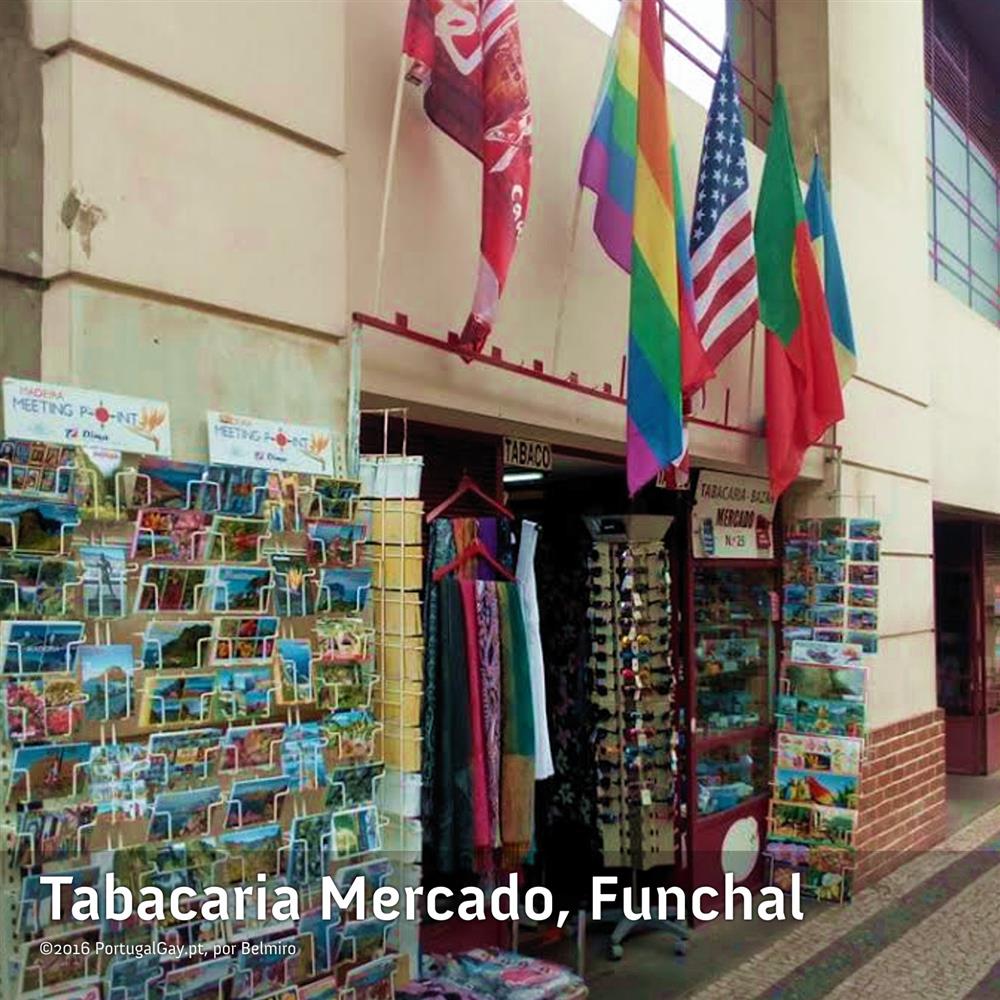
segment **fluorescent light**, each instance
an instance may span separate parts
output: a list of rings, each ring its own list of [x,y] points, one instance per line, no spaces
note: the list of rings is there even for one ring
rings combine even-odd
[[[516,483],[537,481],[543,479],[543,473],[538,470],[533,472],[523,472],[505,473],[503,476],[503,483]]]

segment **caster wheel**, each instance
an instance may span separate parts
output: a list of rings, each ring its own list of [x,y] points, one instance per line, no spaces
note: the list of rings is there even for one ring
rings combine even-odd
[[[609,947],[609,958],[613,961],[618,961],[622,959],[624,952],[623,945],[614,943],[611,943]]]
[[[674,954],[677,956],[686,956],[688,949],[688,945],[687,941],[679,939],[675,941],[674,948]]]

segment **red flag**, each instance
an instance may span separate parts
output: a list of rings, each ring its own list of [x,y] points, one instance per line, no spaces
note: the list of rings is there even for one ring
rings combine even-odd
[[[806,450],[844,415],[840,381],[834,355],[830,322],[824,293],[811,243],[793,156],[783,87],[777,86],[766,158],[758,201],[755,228],[761,320],[766,328],[765,378],[766,429],[772,495],[776,498],[797,478]]]
[[[499,300],[527,212],[531,172],[531,116],[514,0],[410,0],[402,51],[414,60],[407,78],[425,85],[424,109],[439,128],[483,162],[481,258],[472,309],[462,332],[461,342],[479,353],[491,331]]]

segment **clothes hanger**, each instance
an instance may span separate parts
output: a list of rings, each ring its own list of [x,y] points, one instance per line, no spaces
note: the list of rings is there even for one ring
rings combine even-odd
[[[463,565],[472,558],[480,558],[490,566],[499,576],[510,582],[515,582],[515,577],[508,569],[495,559],[486,547],[480,540],[476,539],[450,562],[436,570],[433,575],[433,581],[438,582],[445,576]]]
[[[515,519],[513,513],[483,490],[469,474],[463,474],[455,491],[425,516],[426,523],[430,523],[439,517],[460,498],[467,493],[472,493],[500,515],[511,520]]]

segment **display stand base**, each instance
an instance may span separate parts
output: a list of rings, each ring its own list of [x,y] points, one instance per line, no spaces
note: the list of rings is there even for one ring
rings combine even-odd
[[[602,922],[616,921],[609,943],[609,959],[620,960],[624,953],[623,944],[626,938],[639,931],[659,931],[668,934],[674,938],[674,954],[680,956],[686,955],[690,932],[685,925],[675,920],[647,919],[628,919],[621,910],[602,915]]]

